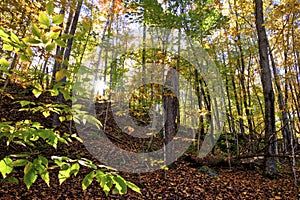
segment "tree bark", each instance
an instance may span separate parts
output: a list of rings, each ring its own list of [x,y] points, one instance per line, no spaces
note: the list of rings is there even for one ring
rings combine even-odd
[[[77,5],[71,28],[69,34],[74,36],[77,26],[80,13],[83,2],[83,0],[79,0],[77,4]],[[71,53],[73,42],[73,37],[69,39],[68,40],[67,45],[67,49],[65,50],[64,57],[64,61],[61,68],[68,69],[68,64],[67,66],[66,62],[68,63]],[[57,126],[60,125],[59,115],[56,113],[54,113],[53,120],[53,126]],[[57,103],[62,103],[63,99],[63,94],[60,92],[57,98]],[[59,82],[65,83],[66,81],[66,76]]]
[[[64,29],[64,34],[68,34],[72,21],[74,13],[73,7],[72,9],[71,4],[72,3],[69,3],[70,8],[70,12],[69,12],[67,21],[66,25]],[[52,75],[52,79],[50,84],[52,87],[55,83],[55,77],[57,70],[58,72],[61,66],[61,63],[56,59],[54,63]],[[56,55],[57,57],[62,59],[64,52],[65,48],[63,47],[57,46],[56,51]],[[65,14],[66,9],[66,5],[65,4],[61,4],[63,5],[61,10],[60,13],[61,14]],[[59,26],[62,28],[63,28],[63,24],[62,22]]]
[[[276,67],[274,59],[272,52],[270,52],[270,56],[273,72],[275,80],[275,85],[277,89],[277,95],[279,107],[279,109],[281,113],[282,128],[283,142],[283,153],[289,153],[292,151],[290,143],[291,139],[292,141],[291,133],[290,124],[287,111],[287,106],[284,100],[283,93],[282,89],[281,89],[279,73],[277,68]]]
[[[165,134],[164,143],[167,144],[172,141],[175,136],[177,132],[177,127],[179,119],[179,103],[178,99],[174,93],[169,89],[167,88],[171,88],[175,91],[178,87],[178,74],[174,73],[172,70],[168,72],[166,79],[165,85],[166,89],[164,91],[163,100],[163,104],[165,111]],[[174,150],[174,145],[169,145],[167,149],[166,150],[166,159],[167,163],[169,163],[175,160]]]
[[[274,94],[272,86],[272,81],[271,72],[269,64],[268,49],[268,42],[265,28],[264,27],[263,4],[262,0],[255,0],[255,8],[256,26],[258,37],[259,54],[260,60],[261,76],[261,80],[263,88],[265,113],[264,119],[265,125],[265,142],[267,146],[265,150],[265,160],[264,165],[265,163],[264,175],[270,177],[276,177],[278,172],[276,166],[278,160],[274,157],[269,157],[270,154],[276,154],[276,138],[275,122],[274,99]]]

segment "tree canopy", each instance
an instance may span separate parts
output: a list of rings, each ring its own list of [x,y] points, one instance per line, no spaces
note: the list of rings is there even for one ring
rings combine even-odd
[[[260,167],[263,175],[270,178],[276,178],[284,171],[280,165],[285,162],[293,176],[293,183],[298,190],[300,119],[300,37],[300,2],[292,0],[272,1],[227,0],[223,1],[205,0],[201,1],[191,0],[37,0],[2,0],[0,4],[0,95],[1,102],[0,115],[0,162],[1,182],[19,182],[14,173],[21,169],[23,174],[22,180],[28,189],[40,178],[51,188],[50,176],[53,171],[61,184],[81,171],[87,172],[81,179],[82,190],[86,190],[94,181],[100,186],[106,195],[113,194],[126,195],[128,187],[135,192],[143,194],[137,184],[126,180],[121,171],[141,173],[151,168],[163,169],[165,178],[174,161],[180,160],[182,153],[198,164],[206,160],[221,160],[217,164],[232,166],[250,159]],[[93,155],[80,155],[62,150],[78,143]],[[106,135],[104,140],[96,141],[100,134]],[[161,151],[157,159],[151,155]],[[187,140],[188,149],[182,148]],[[128,165],[132,160],[137,161],[132,165]],[[102,157],[99,162],[96,154]],[[110,165],[101,162],[107,160]]]

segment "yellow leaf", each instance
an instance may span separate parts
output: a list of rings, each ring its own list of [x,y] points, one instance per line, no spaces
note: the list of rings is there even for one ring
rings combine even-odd
[[[56,72],[55,78],[56,82],[58,82],[62,80],[66,75],[66,72],[67,70],[63,68],[63,69],[60,70]]]
[[[49,115],[50,117],[50,112],[49,111],[45,111],[41,114],[43,114],[46,119]]]
[[[58,32],[63,30],[64,29],[58,26],[53,26],[55,27],[51,27],[50,30],[54,32]]]
[[[64,116],[60,116],[59,118],[60,122],[66,121],[65,120],[66,118]]]

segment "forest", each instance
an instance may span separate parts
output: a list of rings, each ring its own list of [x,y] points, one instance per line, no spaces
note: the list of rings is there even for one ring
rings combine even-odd
[[[300,161],[300,1],[294,0],[0,0],[0,7],[0,199],[168,199],[299,199]]]

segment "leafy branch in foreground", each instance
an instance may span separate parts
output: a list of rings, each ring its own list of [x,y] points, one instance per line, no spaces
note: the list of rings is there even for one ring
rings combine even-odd
[[[12,154],[3,158],[0,162],[0,172],[3,178],[0,183],[13,181],[19,183],[17,178],[9,176],[16,168],[24,167],[24,175],[23,179],[28,190],[36,181],[39,175],[50,188],[50,183],[49,170],[59,168],[58,177],[59,183],[61,184],[73,175],[77,175],[81,166],[83,166],[91,169],[90,173],[86,175],[82,182],[82,189],[85,190],[94,180],[99,183],[99,184],[107,196],[111,190],[115,194],[127,194],[127,186],[134,191],[140,193],[140,189],[134,184],[120,177],[115,170],[107,166],[94,164],[89,160],[84,158],[76,159],[71,159],[65,156],[52,156],[50,161],[39,152],[33,152],[31,148],[38,147],[42,145],[48,145],[56,149],[59,143],[68,144],[72,143],[74,138],[82,142],[80,138],[75,134],[60,134],[60,132],[56,130],[43,127],[39,122],[33,122],[30,120],[24,120],[16,122],[0,122],[0,139],[5,139],[7,146],[11,145],[13,143],[25,147],[30,151],[17,154]],[[71,113],[71,109],[66,105],[62,107],[53,105],[38,103],[38,104],[28,101],[19,101],[22,107],[19,111],[38,112],[42,113],[45,118],[49,116],[51,112],[56,112],[63,113],[67,116],[61,121],[69,120],[67,121],[74,119]],[[84,112],[79,115],[80,117],[73,120],[78,121],[88,121],[99,126],[100,122],[96,119]],[[39,143],[43,140],[46,144]],[[77,113],[78,115],[79,109],[75,109]],[[50,162],[52,165],[48,166]]]
[[[60,157],[58,156],[53,156],[51,157],[53,165],[48,167],[49,163],[47,158],[43,156],[39,155],[30,162],[29,154],[17,154],[6,157],[0,161],[0,172],[5,180],[10,175],[16,167],[24,167],[24,175],[23,179],[26,186],[29,190],[39,175],[50,188],[50,183],[49,170],[59,168],[58,178],[60,185],[73,175],[76,176],[79,171],[81,166],[83,166],[91,169],[91,172],[85,176],[85,177],[82,181],[82,189],[86,190],[89,185],[95,180],[99,183],[100,187],[101,187],[107,196],[111,190],[115,194],[126,194],[128,187],[136,192],[141,193],[139,188],[131,182],[127,181],[115,172],[112,168],[102,165],[96,165],[91,161],[87,159],[83,158],[79,159],[71,159],[65,156]]]

